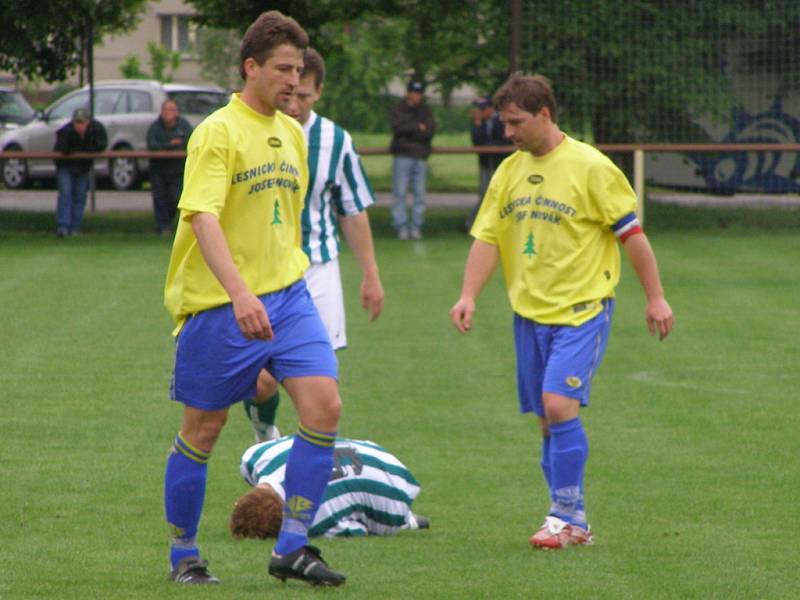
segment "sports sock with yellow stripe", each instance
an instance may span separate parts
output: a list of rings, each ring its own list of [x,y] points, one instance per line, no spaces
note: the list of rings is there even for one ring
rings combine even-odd
[[[307,544],[308,530],[312,524],[331,474],[334,462],[334,446],[337,432],[319,432],[301,425],[294,437],[292,448],[287,459],[285,474],[285,499],[282,524],[275,550],[278,555],[288,554]]]
[[[196,545],[196,537],[203,506],[206,486],[207,466],[211,454],[190,446],[178,433],[168,457],[165,476],[165,512],[167,521],[173,536],[170,552],[170,560],[173,568],[186,556],[199,556],[199,550]]]

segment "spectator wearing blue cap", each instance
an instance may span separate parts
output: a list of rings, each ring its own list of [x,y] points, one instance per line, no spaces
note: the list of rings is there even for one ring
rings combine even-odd
[[[393,158],[392,192],[393,196],[392,223],[399,239],[421,239],[425,208],[425,194],[427,171],[427,159],[431,152],[431,143],[436,125],[431,109],[424,101],[425,83],[412,79],[407,85],[406,97],[391,110],[391,125],[393,133],[390,148]],[[410,186],[413,197],[413,201],[410,219],[406,199]]]

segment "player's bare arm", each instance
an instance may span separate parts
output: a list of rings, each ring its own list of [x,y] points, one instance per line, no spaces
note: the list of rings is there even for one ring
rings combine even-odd
[[[209,213],[197,213],[192,217],[191,224],[204,258],[210,269],[231,299],[234,314],[241,330],[247,339],[271,339],[273,334],[267,313],[261,301],[250,291],[236,267],[216,215]]]
[[[373,240],[367,212],[365,211],[355,215],[344,216],[339,220],[345,238],[355,255],[362,271],[362,282],[360,292],[361,306],[368,311],[371,321],[376,319],[382,311],[384,302],[384,290],[380,279],[379,272],[375,257]]]
[[[475,302],[481,291],[490,278],[496,267],[499,259],[499,250],[497,246],[478,240],[474,240],[467,259],[460,298],[450,310],[451,321],[460,332],[465,333],[472,329],[472,317],[475,311]]]
[[[674,317],[671,309],[665,298],[654,253],[647,237],[642,233],[638,233],[629,237],[624,243],[626,254],[636,273],[644,290],[647,303],[645,316],[648,329],[651,335],[659,334],[659,340],[665,339],[672,329],[674,324]]]

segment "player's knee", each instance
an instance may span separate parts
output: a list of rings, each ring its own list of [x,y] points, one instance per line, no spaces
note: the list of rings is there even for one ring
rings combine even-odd
[[[562,395],[544,392],[542,399],[545,413],[546,424],[558,423],[572,419],[578,416],[580,405],[579,401]]]
[[[220,414],[216,414],[211,417],[189,423],[184,423],[182,434],[188,443],[197,448],[206,452],[210,452],[213,448],[227,420],[227,412]]]
[[[263,369],[259,373],[257,380],[255,403],[258,404],[262,404],[274,395],[278,390],[278,382],[270,373]]]

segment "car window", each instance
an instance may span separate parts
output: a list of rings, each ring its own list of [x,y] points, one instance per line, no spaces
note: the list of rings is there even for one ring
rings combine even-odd
[[[228,94],[217,92],[189,91],[175,91],[168,93],[168,96],[176,102],[181,114],[191,114],[205,116],[228,103]]]
[[[122,95],[122,90],[100,90],[95,92],[95,115],[108,115],[123,112],[124,106],[122,108],[118,108],[120,99]]]
[[[141,91],[127,91],[127,113],[151,113],[155,111],[151,95],[149,93]]]
[[[52,119],[71,118],[74,110],[81,107],[88,108],[88,91],[66,97],[55,104],[48,112],[48,117]]]
[[[0,122],[10,122],[22,124],[31,120],[34,114],[33,110],[22,95],[17,92],[0,92]]]

